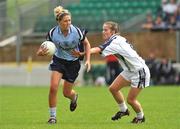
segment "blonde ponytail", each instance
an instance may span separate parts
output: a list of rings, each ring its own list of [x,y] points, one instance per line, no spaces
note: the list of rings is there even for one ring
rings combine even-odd
[[[58,6],[54,8],[54,13],[55,19],[61,12],[62,14],[63,9],[64,10],[62,6]]]
[[[69,11],[66,9],[65,10],[62,6],[58,6],[54,8],[54,15],[56,19],[57,20],[61,20],[63,16],[67,15],[71,15]]]

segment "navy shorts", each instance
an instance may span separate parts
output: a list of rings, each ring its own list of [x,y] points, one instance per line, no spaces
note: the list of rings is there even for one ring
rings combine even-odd
[[[53,56],[52,60],[49,66],[49,70],[54,71],[58,71],[58,72],[63,74],[62,79],[63,79],[71,83],[75,83],[74,82],[76,79],[79,73],[80,67],[80,63],[79,59],[74,61],[69,61],[59,58],[55,56]]]

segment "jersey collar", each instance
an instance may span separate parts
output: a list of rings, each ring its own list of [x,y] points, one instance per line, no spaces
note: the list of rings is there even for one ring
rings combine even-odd
[[[117,35],[113,34],[110,38],[105,41],[106,42],[108,42],[116,38],[114,37]]]
[[[68,31],[68,34],[72,33],[72,26],[70,24],[70,27]],[[62,34],[62,32],[59,26],[58,27],[58,33],[61,34]]]

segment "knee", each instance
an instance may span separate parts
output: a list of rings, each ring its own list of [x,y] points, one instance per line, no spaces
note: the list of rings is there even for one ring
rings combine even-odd
[[[127,103],[131,105],[133,105],[134,104],[136,100],[133,98],[127,98]]]
[[[116,88],[115,88],[112,86],[110,86],[109,89],[110,92],[113,93],[117,91]]]

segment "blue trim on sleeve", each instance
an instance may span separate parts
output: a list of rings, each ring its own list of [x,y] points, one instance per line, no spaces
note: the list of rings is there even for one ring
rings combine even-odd
[[[108,46],[110,45],[113,40],[117,38],[116,36],[113,36],[107,41],[103,43],[105,44],[99,45],[99,47],[101,50],[102,51]]]
[[[52,28],[48,33],[46,37],[46,38],[48,41],[52,41],[52,39],[53,33],[57,26],[56,26]]]

